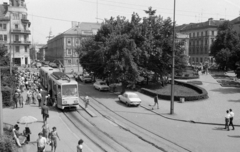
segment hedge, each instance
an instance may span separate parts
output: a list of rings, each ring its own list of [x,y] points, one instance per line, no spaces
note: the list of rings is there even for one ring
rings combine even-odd
[[[4,128],[4,135],[2,136],[0,136],[0,152],[15,152],[17,151],[17,147],[14,140],[13,139],[12,132],[11,128]]]
[[[175,76],[174,79],[198,79],[199,77],[199,75],[193,76],[191,76],[187,75],[189,76],[186,75],[184,76]]]
[[[180,98],[185,98],[185,101],[193,101],[197,100],[206,99],[208,98],[208,94],[206,90],[202,88],[195,85],[190,84],[182,82],[176,81],[175,80],[175,84],[181,85],[192,89],[199,93],[199,95],[190,95],[186,96],[180,95],[176,95],[174,96],[174,100],[180,101]],[[156,93],[155,91],[149,89],[143,88],[141,88],[140,92],[141,92],[147,95],[151,96],[155,96],[157,94],[160,99],[171,100],[171,96],[169,95],[165,95],[160,93]]]

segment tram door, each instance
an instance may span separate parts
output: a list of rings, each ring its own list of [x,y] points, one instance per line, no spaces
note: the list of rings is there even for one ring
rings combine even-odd
[[[60,108],[62,107],[62,97],[61,93],[62,91],[61,90],[61,86],[59,85],[57,85],[57,107]]]

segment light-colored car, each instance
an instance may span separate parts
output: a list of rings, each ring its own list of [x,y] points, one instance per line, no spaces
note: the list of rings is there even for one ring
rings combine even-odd
[[[109,86],[105,83],[107,82],[101,81],[96,81],[93,85],[95,89],[99,90],[100,91],[109,91]]]
[[[85,83],[90,82],[92,82],[92,77],[88,74],[81,74],[83,75],[79,75],[80,82],[81,81]]]
[[[141,100],[137,94],[132,92],[126,92],[123,94],[118,96],[119,100],[120,101],[124,103],[128,106],[132,105],[139,106],[141,102]]]

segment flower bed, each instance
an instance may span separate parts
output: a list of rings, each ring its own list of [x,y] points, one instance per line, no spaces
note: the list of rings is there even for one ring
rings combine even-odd
[[[176,86],[177,85],[184,86],[193,90],[197,92],[197,94],[180,95],[176,95],[174,96],[174,100],[176,100],[180,101],[180,98],[185,98],[185,101],[192,101],[204,99],[208,98],[208,94],[206,90],[202,88],[195,85],[190,84],[182,82],[175,81]],[[169,100],[171,99],[170,91],[169,90],[169,94],[162,93],[160,89],[160,92],[156,93],[156,91],[145,88],[142,88],[140,91],[145,94],[152,96],[156,96],[154,95],[158,94],[158,97],[162,99]]]
[[[203,84],[202,81],[187,81],[187,83],[197,85],[202,85]]]
[[[240,87],[240,83],[235,81],[225,80],[217,80],[218,84],[219,82],[221,86],[224,87]]]

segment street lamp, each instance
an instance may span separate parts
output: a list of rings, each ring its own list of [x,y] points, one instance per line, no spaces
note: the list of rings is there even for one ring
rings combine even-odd
[[[174,114],[174,76],[175,60],[175,12],[176,0],[174,0],[174,7],[173,22],[173,40],[172,44],[173,42],[172,53],[172,70],[171,85],[171,101],[170,110],[170,114]]]

